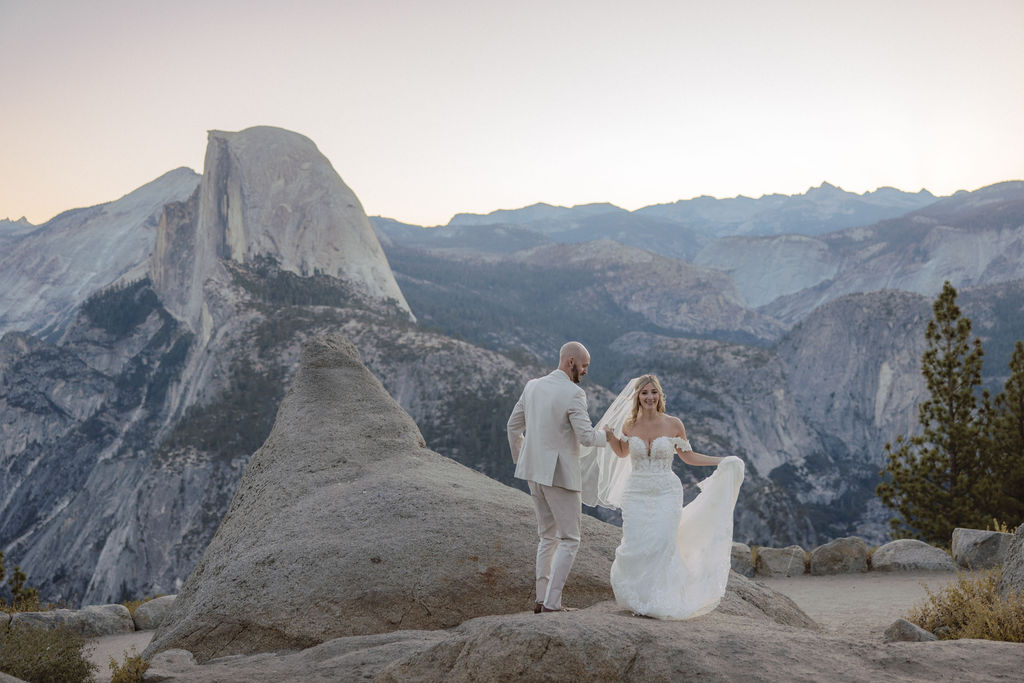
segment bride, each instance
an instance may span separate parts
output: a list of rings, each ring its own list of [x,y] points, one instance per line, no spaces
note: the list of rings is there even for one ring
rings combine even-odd
[[[744,473],[744,462],[733,456],[721,458],[694,453],[686,437],[685,428],[679,419],[665,414],[664,394],[656,376],[648,374],[630,381],[596,426],[607,431],[610,446],[586,449],[581,455],[584,476],[583,503],[622,509],[622,536],[609,577],[618,604],[637,614],[663,619],[686,619],[713,611],[724,594],[731,563],[733,510]],[[711,476],[699,483],[701,493],[684,508],[682,484],[671,468],[675,454],[689,465],[718,465]]]

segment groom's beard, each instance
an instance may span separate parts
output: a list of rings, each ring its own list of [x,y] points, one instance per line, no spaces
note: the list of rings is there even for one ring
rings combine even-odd
[[[580,384],[580,375],[578,367],[573,366],[570,370],[570,379],[575,383]]]

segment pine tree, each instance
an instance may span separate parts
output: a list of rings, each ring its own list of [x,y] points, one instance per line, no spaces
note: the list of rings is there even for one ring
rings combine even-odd
[[[990,455],[999,485],[999,490],[995,498],[996,508],[991,515],[1011,527],[1024,523],[1024,343],[1017,341],[1009,366],[1011,373],[1004,386],[1004,390],[994,400],[990,422]]]
[[[908,438],[900,435],[894,444],[885,444],[888,462],[882,471],[883,481],[876,490],[880,500],[898,514],[889,521],[895,537],[915,537],[933,544],[948,545],[954,528],[959,526],[981,528],[992,518],[986,514],[984,502],[994,478],[985,461],[984,419],[975,390],[981,383],[983,349],[980,340],[969,341],[971,324],[956,305],[956,291],[947,280],[933,306],[934,318],[926,328],[927,349],[922,357],[922,370],[930,397],[918,406],[922,434]]]

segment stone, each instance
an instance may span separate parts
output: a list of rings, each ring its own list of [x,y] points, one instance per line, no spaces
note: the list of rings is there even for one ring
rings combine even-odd
[[[811,551],[810,558],[809,570],[812,575],[825,575],[845,573],[855,573],[868,571],[867,559],[868,547],[867,542],[858,537],[842,537],[820,546]]]
[[[955,571],[956,567],[949,553],[944,550],[915,539],[898,539],[881,546],[875,550],[871,557],[871,566],[873,570],[880,571]]]
[[[64,625],[72,631],[88,638],[134,632],[135,628],[130,612],[124,605],[111,604],[88,606],[80,610],[60,609],[42,612],[25,612],[12,615],[11,626],[19,624],[50,630]]]
[[[731,555],[731,569],[736,572],[744,576],[749,577],[754,576],[754,569],[752,557],[752,549],[746,544],[733,541]]]
[[[1004,597],[1008,597],[1011,592],[1016,592],[1024,596],[1024,524],[1021,524],[1016,530],[1006,552],[1001,577],[997,587],[998,592]]]
[[[721,613],[737,615],[762,621],[809,629],[817,629],[818,625],[789,597],[762,584],[733,571],[729,577],[726,593],[717,609]]]
[[[12,628],[16,626],[25,626],[42,629],[51,630],[57,626],[56,611],[48,611],[46,612],[26,612],[16,613],[11,617],[10,624]]]
[[[970,569],[983,569],[992,568],[1003,563],[1013,537],[1010,533],[962,528],[957,528],[953,530],[952,541],[952,556],[959,567]]]
[[[170,649],[159,653],[153,656],[146,671],[143,675],[143,680],[151,682],[171,680],[175,680],[181,673],[186,675],[196,667],[195,659],[191,652],[181,649]]]
[[[802,547],[795,545],[782,548],[758,547],[757,552],[755,571],[756,575],[768,577],[802,575],[805,571],[805,561],[806,553]]]
[[[176,595],[168,595],[155,598],[144,603],[136,608],[133,614],[133,618],[136,630],[152,630],[157,628],[166,616],[174,602]]]
[[[26,683],[24,680],[5,673],[0,671],[0,683]]]
[[[530,496],[428,450],[416,424],[361,362],[357,350],[346,338],[333,336],[306,344],[295,379],[280,406],[271,434],[250,460],[224,519],[143,656],[174,648],[188,649],[201,662],[226,655],[309,647],[336,637],[412,629],[449,628],[475,616],[516,612],[533,607],[537,534]],[[565,592],[565,603],[576,608],[612,598],[608,575],[621,530],[584,515],[581,546]]]
[[[899,618],[884,631],[884,643],[900,641],[911,642],[925,642],[938,640],[937,636],[930,632],[905,619]]]
[[[69,610],[56,610],[58,623],[64,623],[73,631],[88,638],[129,633],[135,632],[135,625],[130,612],[123,604],[108,604],[106,605],[91,605],[75,611]]]

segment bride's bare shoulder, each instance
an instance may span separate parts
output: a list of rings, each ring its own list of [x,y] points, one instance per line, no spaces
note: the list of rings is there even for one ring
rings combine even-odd
[[[629,436],[632,434],[632,430],[635,425],[635,423],[632,417],[628,417],[623,424],[621,430],[624,436]]]
[[[682,422],[678,417],[666,415],[666,424],[673,433],[673,436],[679,436],[683,438],[686,438],[685,428]]]

